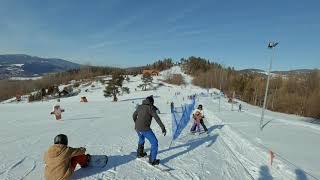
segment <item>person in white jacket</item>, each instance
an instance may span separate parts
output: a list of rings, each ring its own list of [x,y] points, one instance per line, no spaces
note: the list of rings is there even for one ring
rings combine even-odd
[[[201,116],[200,121],[200,123],[203,128],[205,132],[208,132],[208,130],[205,124],[204,123],[203,118],[205,117],[204,114],[203,107],[201,104],[197,106],[199,107],[193,111],[193,118],[195,118],[198,111],[199,112],[200,112],[201,115],[199,116]],[[193,126],[191,129],[191,132],[194,132],[196,129],[197,128]]]
[[[64,112],[64,109],[61,109],[60,105],[59,104],[55,104],[53,107],[53,111],[49,114],[54,114],[56,118],[56,120],[60,120],[62,117],[62,112]]]

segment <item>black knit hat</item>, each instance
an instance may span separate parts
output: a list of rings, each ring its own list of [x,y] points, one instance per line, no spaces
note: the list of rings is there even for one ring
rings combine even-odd
[[[154,104],[154,99],[152,94],[150,97],[149,95],[146,99],[152,104]]]

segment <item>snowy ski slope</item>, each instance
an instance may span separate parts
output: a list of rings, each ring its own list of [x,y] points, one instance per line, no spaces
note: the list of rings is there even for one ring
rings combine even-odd
[[[205,93],[208,91],[191,85],[191,77],[184,74],[185,79],[189,84],[182,87],[167,84],[154,91],[134,91],[141,82],[140,76],[130,78],[130,82],[123,85],[130,88],[131,94],[119,96],[119,102],[111,102],[111,98],[106,99],[103,95],[103,86],[97,82],[95,87],[88,92],[82,91],[78,96],[61,99],[60,105],[66,111],[63,115],[63,121],[57,121],[49,114],[56,101],[28,103],[8,103],[0,104],[0,179],[8,180],[19,179],[28,179],[33,180],[44,179],[44,169],[43,154],[52,143],[56,134],[63,133],[69,136],[69,145],[74,147],[85,146],[88,153],[100,155],[104,154],[109,156],[109,161],[107,167],[100,169],[78,169],[75,173],[73,179],[164,179],[260,179],[264,180],[275,179],[320,179],[320,143],[320,126],[302,121],[308,119],[300,117],[266,111],[266,124],[262,132],[258,128],[261,110],[256,107],[243,103],[244,112],[231,111],[231,105],[223,98],[221,102],[221,112],[218,111],[218,100],[211,97],[198,97],[196,104],[203,104],[206,118],[205,122],[209,130],[209,134],[191,135],[189,133],[191,122],[169,149],[172,134],[171,125],[170,102],[173,101],[176,106],[184,103],[187,95]],[[160,116],[168,131],[167,136],[163,136],[159,127],[154,120],[152,127],[159,140],[159,157],[164,165],[172,170],[165,173],[134,159],[137,146],[137,139],[132,118],[132,114],[135,109],[136,104],[141,103],[142,99],[151,94],[159,97],[154,99],[161,112]],[[169,72],[181,73],[181,69],[177,66],[172,69],[162,72],[160,76],[155,78],[155,83]],[[270,168],[269,148],[276,152],[273,164]],[[86,96],[89,102],[84,104],[79,102],[81,96]],[[146,149],[150,148],[150,144],[146,142]],[[180,96],[175,96],[175,92],[180,92]],[[210,92],[217,91],[211,89]],[[233,109],[237,109],[236,104]]]

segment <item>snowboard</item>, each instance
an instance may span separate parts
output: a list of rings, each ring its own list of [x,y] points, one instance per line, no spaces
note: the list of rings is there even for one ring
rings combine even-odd
[[[149,156],[145,156],[145,157],[138,158],[136,156],[132,155],[135,157],[136,157],[136,160],[142,162],[150,167],[151,167],[158,170],[159,171],[164,172],[168,172],[172,170],[173,170],[173,169],[162,164],[161,165],[161,161],[160,159],[160,164],[156,165],[151,165],[149,162]]]
[[[106,166],[108,162],[108,156],[104,155],[90,155],[90,160],[88,166],[91,167],[97,167],[102,168]]]

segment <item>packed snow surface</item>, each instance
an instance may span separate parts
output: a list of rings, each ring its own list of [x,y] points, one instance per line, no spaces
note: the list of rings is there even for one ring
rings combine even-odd
[[[84,146],[91,155],[106,155],[110,158],[106,168],[77,168],[74,175],[73,179],[169,179],[259,179],[263,180],[276,179],[320,179],[320,126],[306,122],[307,118],[266,111],[264,127],[260,132],[259,125],[261,109],[239,101],[243,107],[242,113],[237,110],[238,104],[230,105],[224,97],[219,100],[215,94],[219,91],[215,89],[206,90],[190,85],[192,78],[184,74],[179,67],[173,67],[172,69],[162,72],[160,76],[154,78],[154,83],[160,83],[162,78],[169,73],[182,73],[187,84],[183,86],[165,84],[156,90],[142,91],[137,87],[141,82],[141,76],[131,77],[129,82],[125,82],[124,86],[129,87],[131,93],[119,97],[119,102],[111,102],[111,98],[104,98],[103,93],[104,86],[97,82],[94,87],[85,92],[83,87],[82,92],[77,96],[61,99],[60,106],[66,110],[62,115],[62,121],[58,121],[49,114],[57,100],[29,103],[8,103],[0,104],[0,145],[0,179],[8,180],[19,179],[44,179],[44,167],[43,156],[48,147],[53,144],[53,138],[58,134],[62,133],[68,135],[70,146],[77,147]],[[136,104],[140,104],[143,99],[149,95],[155,95],[155,104],[161,111],[160,116],[168,131],[167,136],[163,136],[157,123],[153,121],[152,127],[159,141],[159,152],[158,156],[161,160],[161,164],[171,170],[163,172],[135,159],[135,154],[137,146],[137,138],[132,117]],[[191,122],[169,149],[172,137],[171,124],[170,102],[174,102],[176,107],[189,102],[186,97],[193,94],[198,94],[196,105],[203,104],[205,113],[205,123],[209,130],[209,134],[191,135],[189,131]],[[80,96],[86,96],[89,103],[80,103]],[[270,149],[274,154],[273,165],[270,164]],[[146,149],[149,154],[150,145],[146,140]],[[178,91],[181,95],[175,95]]]

